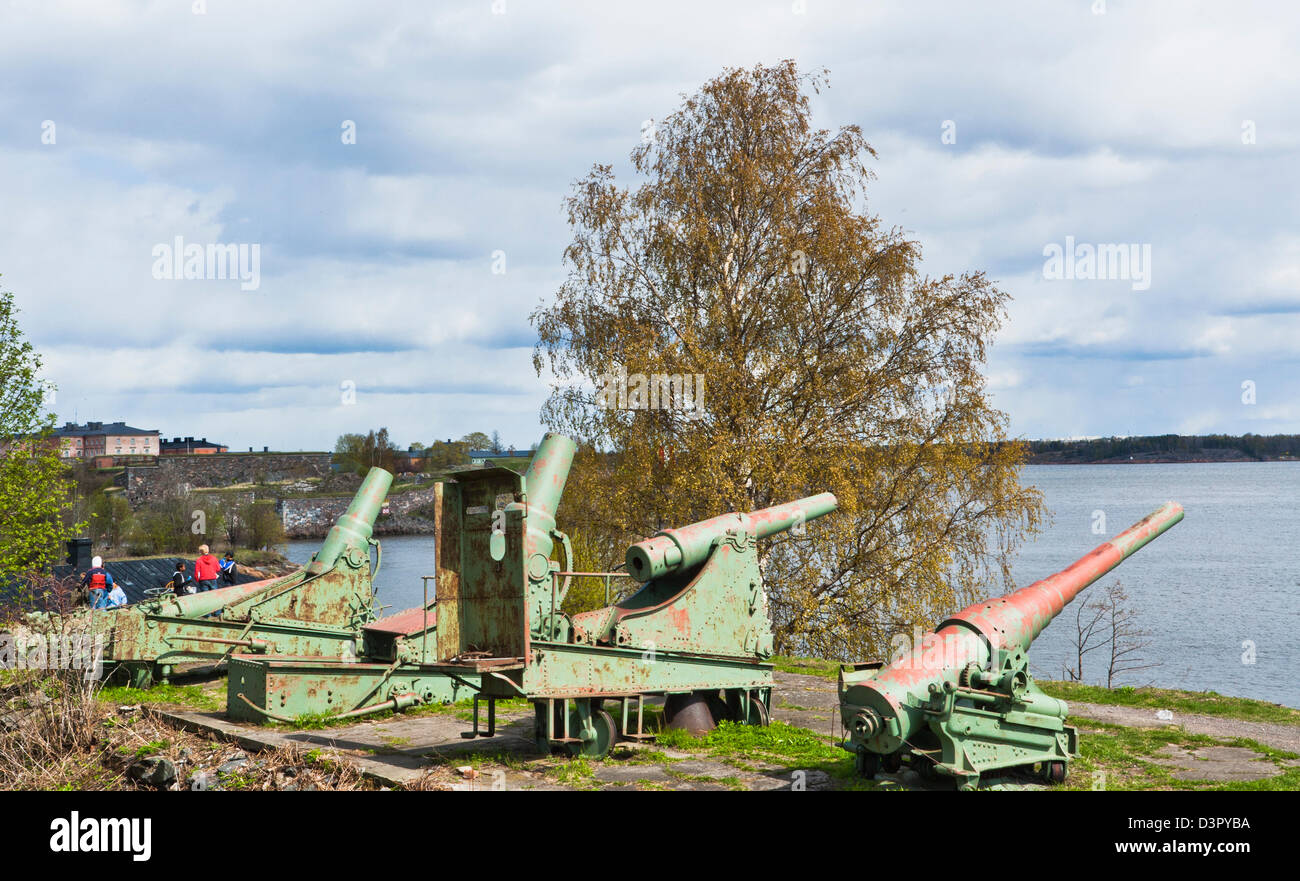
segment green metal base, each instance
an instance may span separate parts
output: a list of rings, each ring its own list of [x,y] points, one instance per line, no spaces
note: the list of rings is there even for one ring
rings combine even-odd
[[[402,706],[453,702],[475,695],[480,681],[476,675],[450,676],[414,666],[340,661],[315,657],[271,658],[237,655],[230,659],[227,685],[227,715],[236,720],[263,722],[269,718],[294,719],[309,715],[335,715],[373,708],[380,709],[401,709],[383,704],[398,698]]]
[[[905,763],[925,779],[953,778],[959,789],[977,789],[983,780],[1009,773],[1034,776],[1050,784],[1064,781],[1069,761],[1078,755],[1078,731],[1064,723],[1069,711],[1065,702],[1045,694],[1034,684],[1024,652],[994,651],[994,673],[970,667],[955,679],[931,684],[927,699],[910,701],[905,710],[917,718],[916,735],[901,745],[891,731],[882,730],[867,738],[854,734],[841,746],[855,755],[858,773],[871,778],[880,770],[896,771]]]
[[[615,697],[624,695],[681,693],[700,690],[771,689],[774,683],[772,664],[736,658],[644,651],[633,649],[536,641],[532,642],[533,664],[491,668],[499,671],[499,675],[484,677],[484,693],[504,697],[552,698],[567,697]],[[455,670],[457,665],[442,665],[438,669]],[[479,669],[470,663],[465,669]]]

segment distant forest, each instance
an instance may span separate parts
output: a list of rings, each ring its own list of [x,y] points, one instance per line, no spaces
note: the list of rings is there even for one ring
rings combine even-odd
[[[1075,464],[1256,461],[1282,461],[1300,459],[1300,435],[1282,435],[1262,436],[1251,434],[1240,436],[1219,435],[1185,436],[1171,434],[1145,437],[1116,437],[1085,440],[1039,440],[1026,442],[1031,452],[1030,464]]]

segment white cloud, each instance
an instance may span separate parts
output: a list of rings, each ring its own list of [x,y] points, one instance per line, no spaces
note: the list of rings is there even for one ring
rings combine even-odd
[[[796,58],[806,70],[830,68],[832,88],[813,99],[819,125],[859,124],[881,154],[869,208],[918,237],[931,274],[983,268],[1016,298],[990,361],[989,383],[1017,432],[1045,436],[1200,430],[1300,431],[1300,383],[1292,370],[1300,313],[1300,180],[1293,156],[1300,139],[1296,86],[1300,12],[1270,4],[1111,4],[1103,17],[1085,4],[804,4],[661,4],[648,8],[510,1],[501,17],[485,2],[438,9],[414,3],[313,3],[310,9],[224,0],[195,17],[187,4],[17,2],[0,9],[0,119],[0,285],[17,293],[25,326],[61,387],[60,417],[125,418],[181,434],[211,433],[238,445],[324,446],[339,431],[387,423],[403,439],[427,439],[493,426],[521,444],[535,438],[545,382],[532,372],[527,314],[560,283],[568,234],[560,206],[572,180],[600,161],[623,173],[645,118],[660,119],[721,67]],[[163,282],[150,277],[152,245],[182,235],[187,242],[260,242],[263,286],[253,293],[223,282]],[[1149,242],[1153,253],[1150,291],[1121,282],[1044,281],[1042,247],[1068,236],[1084,242]],[[350,376],[371,392],[349,410],[335,406],[338,381]],[[1238,386],[1246,376],[1259,382],[1261,406],[1241,408]],[[39,143],[44,119],[57,122],[57,145]],[[356,121],[357,145],[339,142],[342,120]],[[508,273],[492,275],[491,254],[506,252]],[[957,143],[940,142],[943,120],[956,122]],[[1255,126],[1256,144],[1240,140],[1246,120]]]

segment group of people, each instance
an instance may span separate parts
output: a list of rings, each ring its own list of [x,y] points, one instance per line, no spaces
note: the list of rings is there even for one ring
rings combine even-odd
[[[192,579],[186,573],[186,563],[180,560],[176,565],[176,571],[169,583],[170,587],[177,595],[194,593],[217,589],[219,584],[232,585],[236,583],[236,564],[232,552],[227,552],[222,560],[212,555],[207,545],[201,545],[199,549],[200,555],[194,565],[194,575]]]
[[[187,573],[185,560],[176,563],[176,571],[166,586],[177,595],[192,594],[216,589],[221,585],[232,585],[236,583],[236,564],[232,552],[227,552],[222,560],[210,553],[210,548],[206,544],[200,546],[198,559],[194,562],[194,575],[192,579]],[[112,575],[104,568],[102,557],[96,555],[92,560],[92,566],[84,575],[81,584],[88,591],[91,609],[109,609],[125,605],[128,600],[120,585],[115,584]]]

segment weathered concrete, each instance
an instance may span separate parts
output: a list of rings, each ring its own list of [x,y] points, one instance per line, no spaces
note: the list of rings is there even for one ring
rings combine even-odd
[[[1192,750],[1173,744],[1169,744],[1158,751],[1157,763],[1173,768],[1172,776],[1181,781],[1203,781],[1224,782],[1257,780],[1281,775],[1284,770],[1264,756],[1249,749],[1223,746],[1205,747]]]
[[[292,746],[331,750],[346,756],[367,776],[386,785],[408,785],[417,781],[432,766],[462,764],[476,756],[508,754],[538,755],[533,742],[531,717],[512,719],[504,714],[498,714],[498,732],[495,738],[464,739],[460,735],[471,726],[450,713],[398,715],[379,721],[361,721],[342,727],[318,730],[294,730],[233,722],[218,713],[149,708],[172,723],[235,743],[250,752]]]

